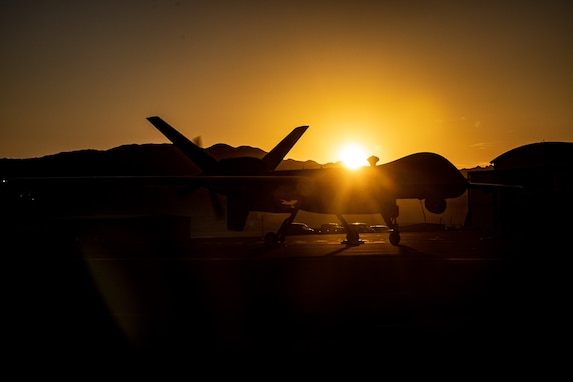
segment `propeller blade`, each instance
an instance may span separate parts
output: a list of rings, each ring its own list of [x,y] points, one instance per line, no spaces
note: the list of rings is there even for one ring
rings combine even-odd
[[[215,213],[218,220],[221,220],[224,216],[224,210],[217,194],[211,190],[209,190],[209,197]]]
[[[194,138],[193,137],[192,141],[194,144],[201,148],[203,148],[202,141],[202,137],[200,136],[198,136]]]
[[[224,209],[217,194],[209,188],[208,193],[210,201],[217,219],[220,220],[224,217],[225,213]],[[186,187],[186,188],[179,190],[177,193],[180,198],[184,198],[198,190],[196,187]]]

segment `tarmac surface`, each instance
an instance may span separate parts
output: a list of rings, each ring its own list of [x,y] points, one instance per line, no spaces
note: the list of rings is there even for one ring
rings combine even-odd
[[[10,296],[5,304],[14,349],[23,352],[45,352],[57,345],[65,352],[90,352],[96,349],[103,354],[151,354],[175,351],[179,354],[245,356],[276,354],[307,355],[338,353],[434,352],[438,348],[465,351],[487,348],[488,354],[530,354],[549,347],[556,338],[564,338],[568,320],[568,281],[563,277],[565,260],[562,247],[536,241],[484,238],[479,232],[439,231],[435,232],[403,232],[400,246],[390,245],[387,233],[360,234],[365,244],[351,247],[341,244],[344,234],[288,236],[286,245],[270,249],[264,247],[262,238],[154,238],[132,232],[124,237],[108,239],[90,235],[77,236],[31,235],[24,231],[3,238],[9,251],[4,253]]]

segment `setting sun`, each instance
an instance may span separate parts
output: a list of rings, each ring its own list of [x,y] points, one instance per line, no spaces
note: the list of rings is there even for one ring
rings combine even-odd
[[[343,162],[345,166],[351,168],[355,168],[367,165],[367,156],[365,150],[360,147],[355,145],[350,145],[352,146],[347,146],[341,150],[340,154],[340,158]]]

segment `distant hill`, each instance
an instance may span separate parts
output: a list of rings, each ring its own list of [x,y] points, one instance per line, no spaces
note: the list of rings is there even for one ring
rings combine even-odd
[[[199,173],[199,168],[172,144],[134,144],[121,146],[107,150],[83,150],[59,153],[38,158],[16,159],[0,159],[0,175],[5,177],[16,176],[110,176],[126,175],[137,176],[160,175],[171,176],[191,175]],[[261,158],[267,153],[260,149],[244,146],[234,148],[225,144],[216,144],[205,150],[217,159],[232,157],[248,156]],[[322,166],[314,161],[304,162],[288,159],[278,165],[279,170],[319,168]]]
[[[93,149],[64,152],[37,158],[16,159],[4,158],[0,159],[0,175],[5,177],[24,176],[114,176],[122,175],[141,176],[155,175],[176,176],[193,175],[199,173],[199,168],[173,145],[167,144],[136,144],[124,145],[107,150],[93,150]],[[247,146],[234,147],[224,144],[216,144],[206,149],[209,154],[218,159],[233,157],[247,156],[261,158],[267,153],[263,150]],[[342,162],[320,164],[312,160],[302,161],[286,159],[279,164],[276,170],[314,169],[328,167],[342,167]],[[473,169],[461,169],[462,174],[467,178],[467,171],[487,170],[491,167],[477,167]]]

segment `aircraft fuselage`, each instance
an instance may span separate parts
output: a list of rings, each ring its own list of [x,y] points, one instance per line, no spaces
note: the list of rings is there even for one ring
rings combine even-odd
[[[385,208],[396,203],[396,199],[444,200],[461,196],[467,190],[467,181],[457,169],[443,157],[433,153],[418,153],[378,166],[355,169],[339,168],[329,168],[305,170],[273,171],[273,182],[262,182],[252,187],[245,193],[249,195],[250,209],[269,212],[287,212],[290,208],[288,202],[297,200],[296,206],[301,210],[315,213],[336,214],[368,214],[379,213]],[[226,187],[221,193],[234,192],[232,188]]]

